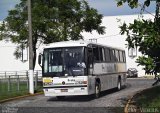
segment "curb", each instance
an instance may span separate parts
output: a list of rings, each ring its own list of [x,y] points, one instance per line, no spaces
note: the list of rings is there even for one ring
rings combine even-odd
[[[124,113],[128,113],[128,108],[131,101],[134,96],[134,95],[131,97],[130,97],[124,109]]]
[[[129,105],[135,95],[143,91],[144,90],[146,89],[142,89],[142,90],[137,91],[134,95],[129,98],[126,105],[124,109],[124,113],[130,113],[128,111]]]
[[[0,104],[1,103],[12,101],[17,99],[21,99],[27,97],[35,96],[43,94],[43,92],[38,92],[40,93],[31,94],[20,96],[15,97],[2,100],[0,100]]]

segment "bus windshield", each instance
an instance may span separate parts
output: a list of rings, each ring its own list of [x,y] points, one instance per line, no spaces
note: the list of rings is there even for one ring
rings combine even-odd
[[[44,50],[43,59],[43,75],[50,76],[80,76],[84,75],[84,70],[86,67],[86,66],[84,62],[84,48],[82,47],[73,47],[71,48],[52,48],[46,49]]]

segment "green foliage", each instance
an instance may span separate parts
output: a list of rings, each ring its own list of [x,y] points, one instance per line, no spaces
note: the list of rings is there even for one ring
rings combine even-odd
[[[160,34],[160,18],[156,16],[155,17],[155,21],[149,20],[151,19],[145,20],[143,18],[135,19],[133,23],[131,23],[128,25],[125,23],[123,23],[120,27],[121,31],[119,32],[123,35],[126,34],[127,36],[126,40],[128,43],[128,48],[135,48],[133,47],[139,48],[138,51],[139,51],[144,55],[140,57],[139,57],[136,62],[140,65],[144,66],[144,71],[145,69],[146,73],[150,73],[154,72],[155,73],[160,72]],[[117,3],[118,6],[122,5],[127,2],[130,7],[132,8],[136,8],[139,3],[138,4],[138,0],[118,0]],[[151,0],[145,0],[143,8],[146,6],[148,7],[150,4]]]
[[[82,1],[76,0],[32,0],[32,28],[33,38],[34,64],[35,66],[36,55],[37,43],[43,43],[47,44],[48,43],[62,41],[83,39],[81,32],[85,31],[87,32],[91,32],[95,30],[100,34],[104,34],[105,27],[101,25],[102,20],[102,15],[98,13],[96,9],[91,8],[85,0],[80,0]],[[21,0],[21,2],[20,3],[16,5],[14,9],[9,11],[9,14],[0,27],[0,39],[8,39],[14,43],[19,44],[14,54],[16,58],[20,58],[21,54],[20,47],[23,42],[24,47],[28,47],[28,19],[27,4],[27,0]]]
[[[139,4],[139,0],[116,0],[117,2],[117,6],[121,6],[125,3],[128,3],[128,6],[133,9],[133,8],[137,8]],[[150,5],[150,1],[152,0],[145,0],[144,2],[144,6],[148,6],[147,7]]]
[[[160,95],[159,94],[160,90],[160,86],[155,86],[157,87],[153,87],[142,91],[143,92],[138,93],[134,96],[133,100],[136,101],[135,103],[137,107],[144,108],[158,108],[160,105]]]
[[[140,65],[145,67],[143,69],[147,72],[145,73],[150,73],[156,66],[153,59],[151,57],[139,56],[139,58],[135,61]]]
[[[133,8],[137,8],[138,6],[138,0],[117,0],[117,6],[122,6],[123,4],[127,2],[129,6],[133,9]]]

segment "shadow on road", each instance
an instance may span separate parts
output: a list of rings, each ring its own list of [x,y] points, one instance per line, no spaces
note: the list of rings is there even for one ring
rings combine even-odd
[[[66,97],[62,100],[63,99],[58,99],[55,97],[49,98],[48,101],[66,101],[67,103],[67,101],[74,102],[81,102],[85,101],[83,102],[87,101],[91,101],[93,99],[92,95],[88,95],[90,96],[68,96]]]

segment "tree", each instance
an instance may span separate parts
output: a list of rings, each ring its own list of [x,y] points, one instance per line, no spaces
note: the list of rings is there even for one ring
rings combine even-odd
[[[136,61],[138,64],[144,66],[144,71],[145,69],[146,73],[153,73],[158,74],[156,73],[160,72],[160,34],[160,25],[159,10],[159,6],[157,6],[156,9],[155,14],[154,21],[150,19],[148,20],[144,20],[143,18],[134,20],[134,23],[130,23],[128,26],[126,23],[122,23],[124,24],[120,26],[121,32],[119,32],[123,35],[126,34],[127,36],[126,40],[128,43],[128,47],[131,48],[140,48],[138,49],[142,54],[142,56],[139,56],[137,60]],[[120,6],[127,2],[130,7],[133,8],[137,8],[139,5],[138,0],[118,0],[117,3],[118,6]],[[142,11],[143,11],[146,9],[144,8],[149,6],[151,1],[154,1],[152,0],[145,0],[142,6]],[[159,1],[157,0],[156,2],[158,3]]]
[[[96,9],[90,7],[86,1],[84,0],[32,0],[32,16],[33,48],[34,55],[33,56],[33,66],[35,67],[37,45],[41,43],[47,44],[48,43],[61,41],[74,40],[83,39],[81,32],[85,31],[87,32],[91,32],[95,30],[100,34],[104,34],[105,27],[100,25],[102,21],[102,15],[98,13]],[[8,15],[6,18],[0,26],[0,39],[3,40],[8,39],[14,43],[19,45],[15,51],[14,54],[15,55],[17,59],[21,57],[22,53],[21,52],[21,48],[26,47],[28,47],[28,27],[27,4],[27,0],[21,0],[19,4],[17,4],[13,10],[10,10]]]

